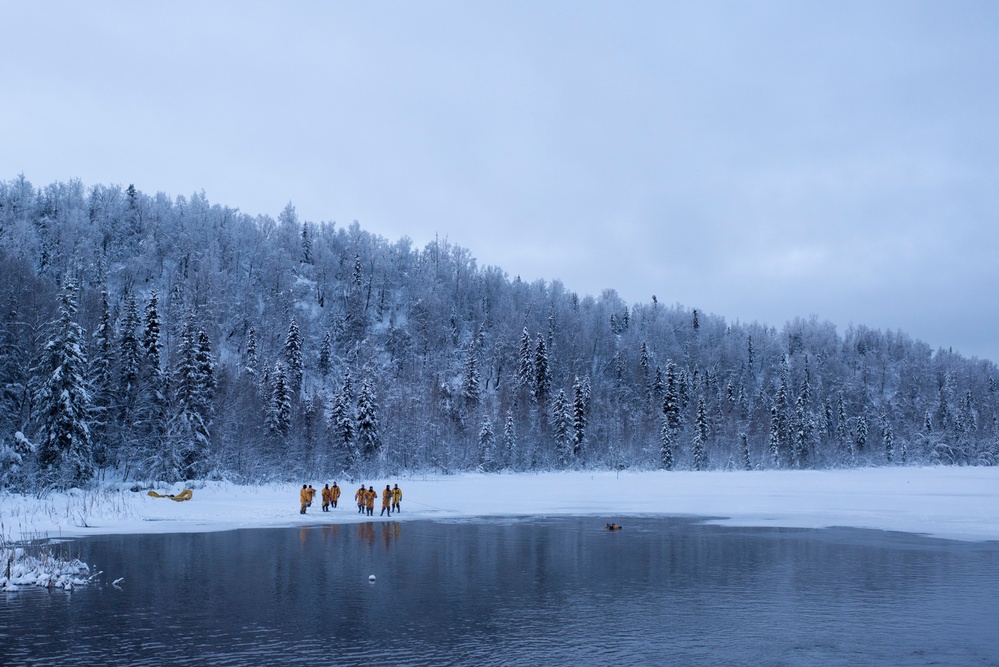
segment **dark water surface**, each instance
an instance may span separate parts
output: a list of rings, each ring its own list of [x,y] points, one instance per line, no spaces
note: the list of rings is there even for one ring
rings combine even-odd
[[[96,585],[73,592],[28,589],[0,594],[0,665],[234,665],[830,665],[999,665],[999,543],[967,543],[864,530],[741,529],[704,525],[676,518],[627,519],[623,531],[605,532],[602,519],[557,519],[366,523],[297,529],[258,529],[216,533],[84,538],[75,544],[81,558],[103,573]],[[120,591],[109,582],[125,578]]]

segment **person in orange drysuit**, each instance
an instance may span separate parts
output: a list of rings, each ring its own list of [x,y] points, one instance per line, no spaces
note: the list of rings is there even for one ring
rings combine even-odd
[[[322,511],[327,512],[329,511],[330,497],[330,491],[329,486],[330,485],[326,484],[321,492],[322,500]]]
[[[315,493],[315,489],[309,484],[307,489],[308,495],[308,506],[311,506],[314,499]]]
[[[358,512],[363,514],[365,510],[366,501],[367,497],[367,491],[362,484],[358,490],[355,494],[355,499],[357,503]]]
[[[396,512],[401,511],[401,507],[402,491],[396,483],[392,491],[392,510]]]
[[[303,486],[300,492],[300,501],[301,505],[300,514],[306,514],[306,510],[308,506],[309,501],[309,497],[307,485],[303,483]]]
[[[335,481],[330,489],[330,501],[333,508],[337,508],[338,500],[341,494],[341,490]]]
[[[365,494],[365,505],[367,512],[367,516],[373,516],[373,511],[376,497],[378,495],[376,491],[374,491],[373,486],[369,486],[369,487]]]
[[[393,493],[389,485],[386,485],[385,489],[382,493],[382,504],[380,516],[384,516],[387,512],[391,517],[391,506],[393,495]]]

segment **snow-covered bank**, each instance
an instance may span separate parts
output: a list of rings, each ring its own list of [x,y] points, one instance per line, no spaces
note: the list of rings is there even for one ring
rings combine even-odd
[[[0,547],[0,591],[13,591],[22,586],[36,586],[72,590],[77,587],[87,585],[94,577],[89,566],[78,559],[59,556],[47,547],[43,547],[35,554],[31,554],[23,547]]]
[[[403,490],[402,511],[391,520],[446,519],[467,517],[585,515],[604,521],[635,515],[697,516],[728,525],[800,527],[844,526],[909,532],[962,540],[999,540],[999,467],[887,467],[850,470],[801,471],[655,472],[602,471],[531,474],[475,474],[374,479],[363,481],[380,492],[387,483],[398,483]],[[373,520],[358,514],[352,498],[357,485],[337,479],[344,492],[337,509],[322,513],[318,497],[306,516],[298,513],[299,484],[250,487],[221,483],[196,484],[193,499],[183,503],[126,491],[56,494],[42,500],[20,496],[0,495],[0,523],[8,538],[41,533],[65,537],[115,533],[196,532],[255,527],[293,526]],[[335,480],[304,480],[319,489]],[[382,521],[379,500],[373,521]],[[176,492],[179,486],[159,491]]]

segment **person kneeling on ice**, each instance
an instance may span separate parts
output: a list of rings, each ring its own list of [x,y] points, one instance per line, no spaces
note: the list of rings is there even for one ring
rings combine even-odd
[[[330,498],[330,489],[328,484],[326,484],[321,492],[322,500],[322,512],[329,512]]]
[[[300,514],[305,514],[309,503],[309,496],[307,484],[303,484],[303,486],[300,492],[300,504],[301,502]]]
[[[341,490],[335,481],[330,489],[330,501],[333,508],[337,507],[338,500],[341,494]]]
[[[392,510],[396,512],[402,511],[400,505],[402,497],[402,491],[396,483],[392,491]]]
[[[393,496],[393,493],[389,485],[386,485],[385,489],[382,493],[382,504],[380,516],[384,516],[387,512],[391,517],[391,504]]]
[[[357,505],[358,509],[358,513],[364,513],[365,509],[365,505],[367,496],[367,491],[362,484],[358,490],[355,494],[355,498]]]

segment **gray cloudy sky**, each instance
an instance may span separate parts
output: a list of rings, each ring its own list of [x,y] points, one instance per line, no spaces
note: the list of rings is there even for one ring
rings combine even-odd
[[[0,179],[23,174],[37,186],[71,178],[186,196],[203,190],[210,201],[276,217],[289,200],[304,220],[354,221],[392,241],[406,234],[421,248],[436,235],[469,249],[478,261],[529,281],[560,279],[568,289],[595,295],[611,287],[628,301],[678,303],[737,320],[782,325],[797,316],[833,321],[841,333],[851,323],[904,331],[932,345],[999,361],[999,24],[999,2],[806,2],[585,2],[455,2],[3,2],[3,74],[0,84]]]

